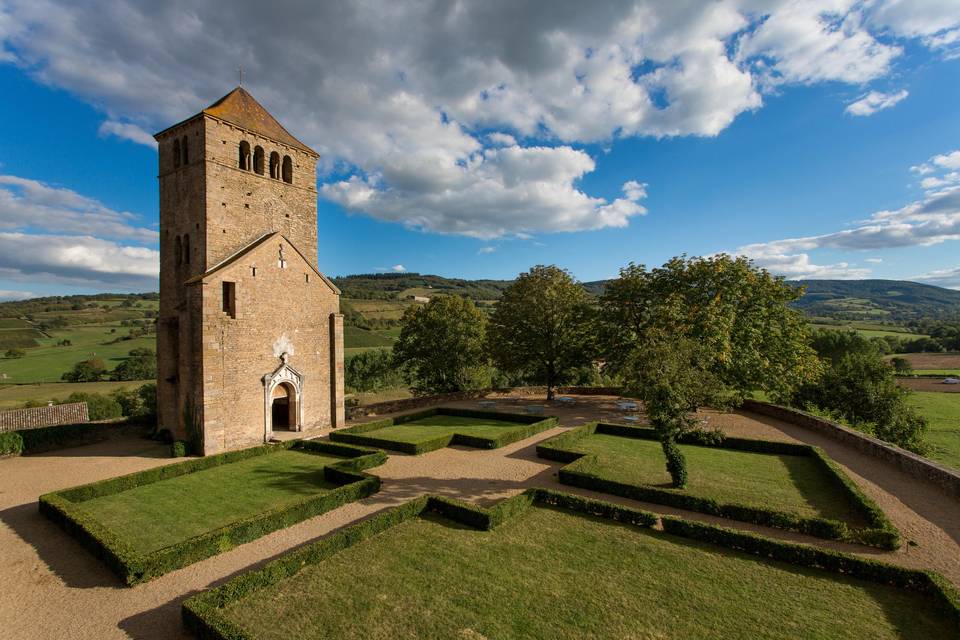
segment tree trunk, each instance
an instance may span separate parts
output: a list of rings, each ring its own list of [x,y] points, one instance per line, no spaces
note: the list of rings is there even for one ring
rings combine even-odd
[[[555,378],[553,365],[551,363],[547,368],[547,401],[552,401],[554,398],[554,384]]]

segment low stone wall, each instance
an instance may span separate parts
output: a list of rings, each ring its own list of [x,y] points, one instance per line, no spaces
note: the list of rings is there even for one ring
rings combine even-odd
[[[802,411],[755,400],[747,400],[740,406],[743,410],[768,416],[816,431],[849,445],[867,454],[885,461],[916,478],[938,485],[954,496],[960,497],[960,473],[943,465],[906,450],[845,426]]]
[[[382,402],[362,406],[348,407],[346,411],[348,420],[354,420],[363,417],[374,416],[429,407],[451,402],[476,399],[480,399],[492,393],[498,393],[523,392],[531,395],[540,394],[546,394],[546,387],[529,386],[504,389],[496,389],[451,393]],[[608,395],[619,396],[623,390],[615,387],[556,387],[556,395]]]
[[[482,390],[417,397],[377,403],[362,406],[346,407],[347,420],[353,420],[363,417],[380,415],[423,408],[450,402],[482,398],[490,392]]]
[[[0,412],[0,432],[14,431],[88,422],[88,411],[86,402],[80,402],[33,408],[9,410]]]

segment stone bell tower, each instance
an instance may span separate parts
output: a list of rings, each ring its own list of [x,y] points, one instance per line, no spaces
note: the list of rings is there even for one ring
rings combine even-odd
[[[170,429],[177,438],[191,440],[206,454],[264,443],[281,430],[298,431],[331,428],[344,423],[342,317],[339,312],[339,290],[318,270],[316,166],[318,154],[295,138],[241,86],[201,112],[156,134],[159,151],[160,212],[160,311],[158,323],[158,416],[160,427]]]

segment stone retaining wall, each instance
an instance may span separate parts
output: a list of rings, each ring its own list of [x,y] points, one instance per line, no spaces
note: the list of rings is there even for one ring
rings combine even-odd
[[[536,387],[532,386],[505,389],[470,391],[411,398],[351,407],[347,407],[347,420],[353,420],[363,417],[379,415],[428,407],[446,403],[466,400],[479,399],[496,392],[505,393],[519,391],[531,394],[546,394],[546,387]],[[556,387],[556,395],[610,395],[619,396],[623,390],[613,387]]]
[[[86,402],[77,402],[34,408],[18,409],[0,412],[0,432],[14,431],[88,422],[88,411]]]
[[[822,433],[872,456],[885,461],[916,478],[938,485],[954,496],[960,497],[960,472],[886,442],[845,426],[802,411],[754,400],[747,400],[740,406],[743,410],[768,416]]]

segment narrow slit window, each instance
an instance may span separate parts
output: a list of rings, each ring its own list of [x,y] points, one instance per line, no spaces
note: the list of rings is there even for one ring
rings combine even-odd
[[[222,311],[227,314],[231,318],[236,318],[236,283],[225,281],[222,284]]]
[[[308,283],[310,282],[310,275],[311,274],[307,273],[305,275],[305,282]]]

